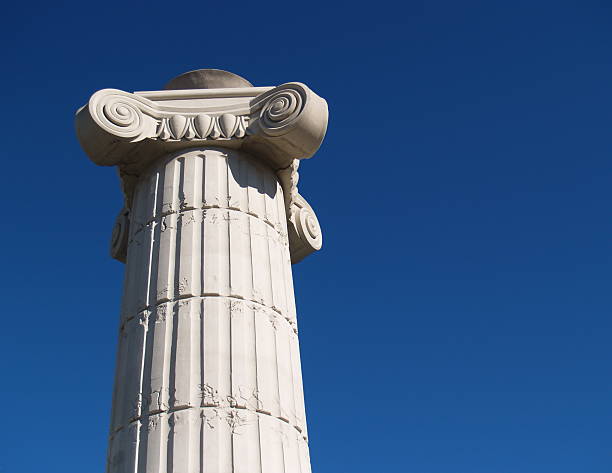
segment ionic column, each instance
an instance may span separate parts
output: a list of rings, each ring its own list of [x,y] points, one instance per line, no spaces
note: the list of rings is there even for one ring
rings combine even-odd
[[[321,247],[321,234],[315,214],[297,190],[297,159],[312,156],[323,139],[327,118],[326,103],[302,84],[293,83],[275,88],[256,88],[227,72],[202,70],[175,79],[171,84],[176,90],[130,94],[108,89],[98,92],[77,114],[77,133],[86,151],[97,164],[119,166],[127,206],[120,213],[113,233],[111,253],[126,264],[107,468],[107,473],[218,473],[222,472],[307,473],[310,467],[291,265]]]

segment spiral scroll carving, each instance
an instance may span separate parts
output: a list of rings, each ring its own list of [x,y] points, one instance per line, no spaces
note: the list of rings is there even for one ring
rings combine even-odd
[[[312,208],[300,194],[296,194],[295,198],[291,204],[292,210],[288,222],[288,232],[291,260],[293,265],[315,251],[320,250],[322,246],[322,232],[316,215]]]
[[[117,92],[100,91],[92,97],[89,104],[90,112],[99,125],[114,135],[127,139],[138,140],[149,136],[156,122],[154,118],[143,112],[143,104],[138,100],[129,94]]]
[[[298,118],[304,107],[305,100],[301,92],[295,89],[286,88],[278,91],[270,96],[260,113],[260,121],[263,131],[270,136],[277,136],[285,133],[287,128]]]
[[[311,208],[305,207],[296,212],[295,219],[296,228],[303,242],[308,244],[313,250],[319,250],[322,246],[322,232],[317,217]]]

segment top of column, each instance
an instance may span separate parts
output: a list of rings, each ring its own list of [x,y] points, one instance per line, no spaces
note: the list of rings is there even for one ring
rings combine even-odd
[[[93,94],[88,103],[77,112],[76,121],[77,134],[82,146],[91,159],[98,165],[118,165],[122,172],[136,175],[151,162],[169,152],[191,147],[211,146],[243,149],[276,169],[288,168],[295,159],[309,158],[317,151],[325,135],[328,115],[327,103],[302,83],[293,82],[274,87],[254,87],[244,78],[230,72],[214,69],[202,69],[185,73],[171,80],[163,90],[130,93],[115,89],[103,89]]]
[[[154,91],[128,92],[115,89],[103,89],[93,94],[86,105],[77,110],[75,123],[78,138],[83,148],[93,162],[103,166],[118,166],[128,212],[131,205],[132,195],[138,178],[150,164],[171,152],[208,146],[243,150],[275,170],[283,188],[289,233],[292,261],[297,262],[310,252],[321,247],[320,230],[313,211],[297,190],[299,160],[312,157],[321,145],[326,132],[328,117],[327,102],[301,83],[291,82],[277,86],[255,87],[247,80],[231,72],[215,69],[200,69],[182,74],[169,81],[163,90]]]

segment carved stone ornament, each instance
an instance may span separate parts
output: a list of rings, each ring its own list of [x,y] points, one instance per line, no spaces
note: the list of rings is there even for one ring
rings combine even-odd
[[[77,133],[82,146],[96,164],[109,166],[118,165],[124,173],[137,173],[157,158],[169,152],[191,147],[211,145],[242,149],[266,161],[275,169],[287,168],[294,159],[309,158],[317,151],[325,135],[328,115],[326,102],[302,83],[288,83],[277,87],[247,87],[241,88],[176,90],[129,93],[114,89],[104,89],[93,94],[88,103],[77,112],[76,121]]]
[[[288,220],[288,231],[291,259],[292,264],[297,263],[313,252],[321,249],[322,245],[322,232],[316,215],[311,207],[299,193],[293,201],[290,220]]]
[[[76,117],[77,135],[82,146],[92,160],[98,165],[118,167],[125,199],[125,207],[118,216],[112,239],[111,255],[120,261],[125,261],[125,241],[134,188],[139,176],[149,165],[168,153],[188,148],[208,146],[241,149],[275,169],[284,191],[292,262],[296,262],[321,247],[320,227],[312,209],[297,192],[297,166],[300,159],[312,157],[321,144],[327,128],[328,114],[327,103],[302,83],[292,82],[275,87],[248,87],[151,91],[130,93],[115,89],[103,89],[93,94],[87,105],[78,110]]]

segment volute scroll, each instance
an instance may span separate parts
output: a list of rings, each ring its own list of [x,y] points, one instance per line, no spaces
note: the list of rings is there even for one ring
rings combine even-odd
[[[285,168],[295,159],[309,158],[317,151],[324,137],[328,119],[327,103],[302,83],[288,83],[274,88],[220,89],[194,90],[186,95],[184,90],[165,91],[163,95],[156,96],[150,92],[130,93],[114,89],[104,89],[93,94],[87,105],[77,111],[76,122],[77,134],[86,152],[96,164],[107,166],[117,165],[135,174],[163,154],[185,148],[209,145],[243,149],[277,169]]]

